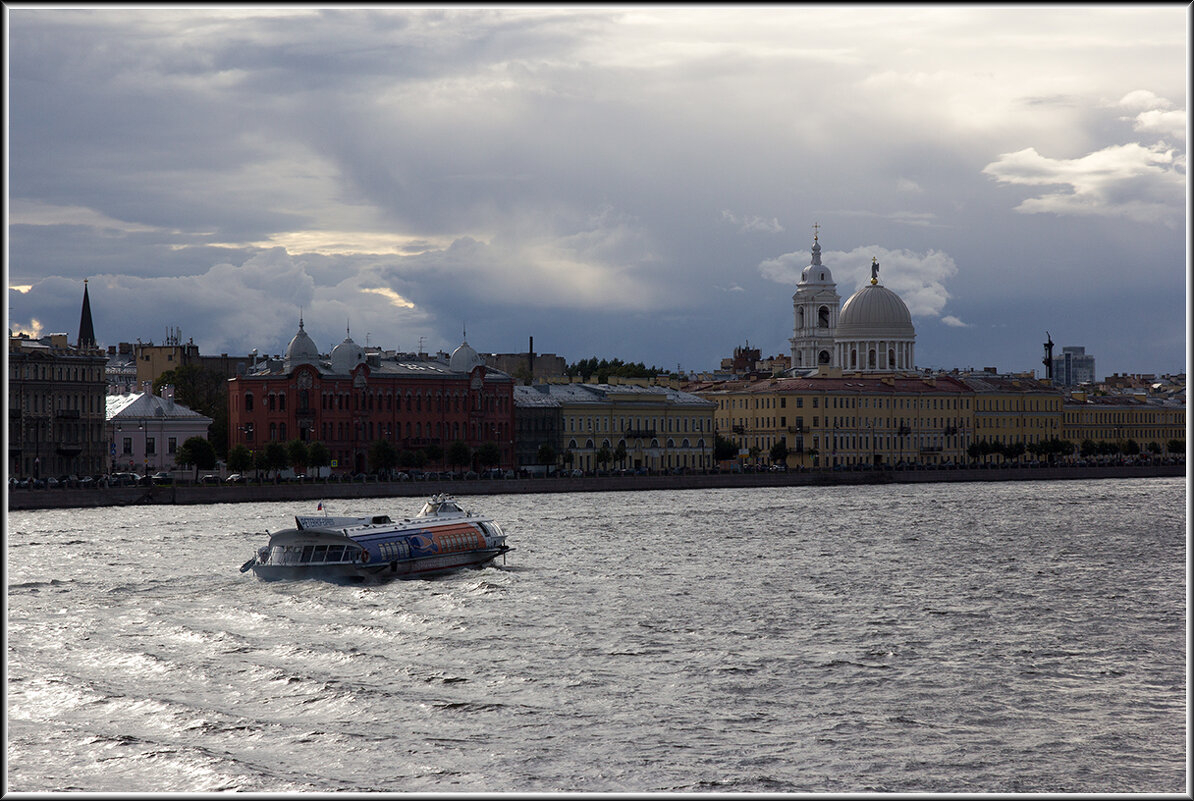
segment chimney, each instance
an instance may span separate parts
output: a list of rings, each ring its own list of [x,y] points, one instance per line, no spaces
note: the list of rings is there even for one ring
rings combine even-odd
[[[529,383],[533,383],[534,377],[534,360],[535,360],[533,344],[533,336],[529,337],[528,359]]]

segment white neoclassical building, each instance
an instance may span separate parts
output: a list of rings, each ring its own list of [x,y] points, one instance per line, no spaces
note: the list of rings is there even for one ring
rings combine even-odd
[[[831,273],[821,262],[821,248],[815,235],[811,262],[803,271],[794,297],[794,333],[790,340],[793,372],[802,372],[821,367],[836,368],[849,372],[905,372],[915,370],[914,354],[915,330],[907,307],[898,295],[880,284],[878,279],[879,263],[873,259],[870,283],[852,295],[841,305]]]

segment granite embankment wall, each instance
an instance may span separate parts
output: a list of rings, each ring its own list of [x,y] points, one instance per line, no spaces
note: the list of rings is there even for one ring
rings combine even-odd
[[[309,501],[387,497],[420,497],[443,492],[458,495],[703,489],[712,488],[814,486],[987,481],[1071,480],[1121,478],[1185,477],[1185,464],[1132,466],[838,472],[825,471],[745,474],[631,476],[495,480],[235,485],[229,486],[191,485],[81,489],[8,489],[8,510],[99,507],[144,504],[196,504],[283,501]]]

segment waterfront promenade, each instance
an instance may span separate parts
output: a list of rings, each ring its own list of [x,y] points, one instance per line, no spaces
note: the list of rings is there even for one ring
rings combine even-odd
[[[7,507],[11,510],[100,507],[145,504],[197,504],[284,501],[311,501],[387,497],[419,497],[437,493],[461,495],[702,489],[713,488],[905,484],[945,482],[1065,480],[1120,478],[1185,477],[1185,464],[1166,465],[1130,465],[1087,467],[1021,467],[1017,468],[786,472],[768,473],[529,478],[498,480],[464,480],[271,483],[222,486],[182,484],[173,485],[76,489],[8,489]]]

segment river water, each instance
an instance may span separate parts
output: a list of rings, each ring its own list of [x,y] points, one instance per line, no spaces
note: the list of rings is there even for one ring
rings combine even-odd
[[[8,517],[8,789],[12,791],[167,792],[232,791],[547,792],[1186,792],[1187,561],[1185,479],[1158,479],[472,496],[464,504],[501,521],[515,550],[493,567],[427,580],[350,587],[315,581],[265,583],[237,570],[266,536],[315,504],[274,503],[11,512]],[[420,500],[397,498],[333,503],[331,513],[414,514]]]

